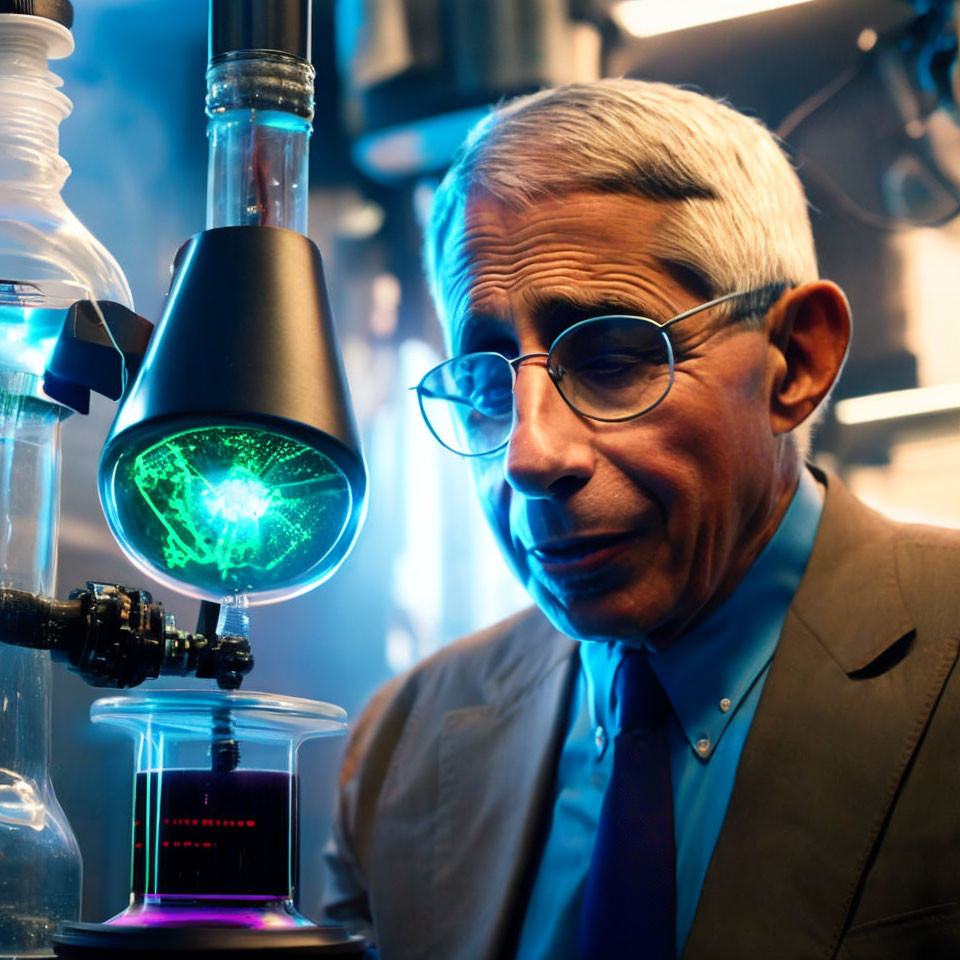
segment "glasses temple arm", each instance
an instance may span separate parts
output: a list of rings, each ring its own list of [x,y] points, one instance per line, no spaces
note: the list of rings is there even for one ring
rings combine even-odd
[[[753,312],[765,311],[793,284],[781,282],[767,285],[752,291],[739,291],[725,295],[692,308],[660,324],[660,329],[666,329],[677,322],[697,313],[729,301],[740,298],[753,297],[766,305],[762,307],[757,307]]]

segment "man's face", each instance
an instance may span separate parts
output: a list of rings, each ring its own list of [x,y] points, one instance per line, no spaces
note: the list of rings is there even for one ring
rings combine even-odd
[[[789,497],[779,481],[783,446],[770,425],[770,402],[777,352],[765,330],[748,330],[709,309],[671,327],[676,379],[664,403],[641,418],[619,424],[583,419],[563,401],[540,359],[521,364],[515,390],[516,425],[508,447],[501,453],[472,461],[484,511],[509,561],[538,604],[560,630],[581,639],[636,638],[643,633],[661,645],[735,585],[774,530]],[[559,333],[581,319],[613,313],[636,314],[663,321],[708,299],[653,255],[657,230],[671,214],[671,205],[628,196],[582,192],[543,202],[519,214],[482,195],[469,200],[462,221],[449,235],[441,286],[453,354],[492,349],[509,357],[548,350]]]

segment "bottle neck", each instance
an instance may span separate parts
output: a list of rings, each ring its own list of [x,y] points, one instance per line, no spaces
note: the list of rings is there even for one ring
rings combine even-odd
[[[242,225],[270,225],[307,233],[307,219],[309,139],[312,130],[314,69],[310,63],[292,55],[263,51],[240,51],[217,58],[208,66],[206,107],[209,150],[206,228]]]
[[[0,191],[27,188],[59,192],[70,173],[70,167],[59,153],[59,124],[72,110],[71,102],[59,89],[63,81],[49,69],[47,62],[52,53],[62,55],[64,40],[56,31],[61,30],[72,48],[68,30],[38,17],[0,15]]]

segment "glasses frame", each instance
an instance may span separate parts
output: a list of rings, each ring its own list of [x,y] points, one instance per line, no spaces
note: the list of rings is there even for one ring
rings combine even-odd
[[[738,298],[751,297],[770,299],[766,307],[755,309],[751,313],[766,312],[790,285],[781,283],[769,285],[752,290],[730,293],[698,305],[662,322],[638,315],[622,314],[606,314],[581,320],[561,332],[554,340],[548,352],[533,352],[510,359],[495,351],[475,351],[453,357],[431,368],[411,390],[416,390],[421,415],[430,432],[440,445],[456,455],[469,459],[492,456],[507,447],[513,434],[513,426],[503,443],[488,451],[477,453],[465,453],[450,446],[438,435],[424,409],[424,381],[438,370],[467,356],[495,356],[504,360],[511,368],[511,393],[515,393],[519,365],[529,360],[546,358],[546,371],[563,401],[578,415],[598,422],[619,423],[637,419],[649,413],[661,405],[669,394],[674,382],[675,355],[668,331],[674,324],[689,317]],[[665,342],[669,367],[669,377],[666,388],[656,401],[638,412],[620,417],[601,417],[581,411],[564,393],[560,385],[564,375],[562,368],[554,367],[551,362],[558,345],[575,331],[598,320],[624,319],[641,321],[655,328]]]

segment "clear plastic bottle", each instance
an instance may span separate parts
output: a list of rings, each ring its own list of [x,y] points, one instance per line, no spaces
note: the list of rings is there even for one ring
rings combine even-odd
[[[0,13],[0,585],[52,595],[55,591],[60,482],[60,425],[65,411],[42,393],[42,373],[62,323],[63,309],[79,299],[109,299],[133,308],[129,287],[116,261],[66,207],[60,192],[71,170],[59,153],[58,128],[72,106],[46,61],[67,56],[73,51],[70,4],[52,5],[65,22],[23,13]],[[57,800],[49,774],[51,664],[48,653],[0,644],[0,957],[53,956],[50,941],[57,923],[80,916],[81,859],[76,839]]]

